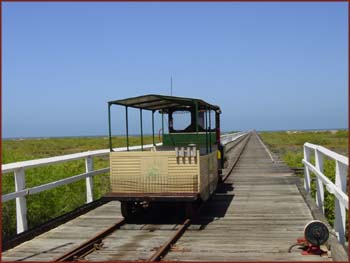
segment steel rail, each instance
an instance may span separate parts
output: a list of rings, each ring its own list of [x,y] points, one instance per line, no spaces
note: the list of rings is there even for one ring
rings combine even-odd
[[[121,226],[125,224],[126,220],[123,218],[116,223],[112,226],[102,231],[90,239],[85,242],[81,244],[77,247],[69,251],[63,255],[55,259],[54,262],[62,261],[74,261],[89,254],[100,247],[102,243],[103,238],[104,238],[113,232]]]
[[[170,239],[153,254],[147,261],[148,262],[152,262],[161,261],[164,256],[171,248],[173,244],[177,242],[177,241],[182,235],[191,223],[191,219],[186,219],[179,229],[176,232]]]
[[[192,219],[197,217],[203,207],[205,203],[201,203],[198,207],[196,206],[192,206],[192,213],[193,211],[192,217],[187,218],[177,231],[176,230],[175,234],[171,237],[160,247],[158,249],[146,262],[157,262],[162,260],[172,247],[178,240],[192,223]]]

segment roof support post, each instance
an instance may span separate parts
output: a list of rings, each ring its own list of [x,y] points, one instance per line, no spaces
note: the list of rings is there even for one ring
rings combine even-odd
[[[215,118],[216,134],[216,142],[219,148],[220,145],[220,141],[221,143],[220,138],[220,114],[217,109],[215,112]]]
[[[207,111],[207,107],[205,110],[205,126],[206,142],[206,151],[207,155],[209,153],[208,140],[208,120]]]
[[[111,128],[111,111],[110,113],[111,108],[111,104],[109,102],[108,105],[108,120],[109,136],[109,145],[110,151],[113,151],[112,144]]]
[[[155,143],[154,130],[154,116],[155,110],[152,110],[152,136],[153,144],[155,147]]]
[[[200,145],[200,140],[198,138],[198,102],[196,101],[194,102],[195,106],[195,125],[197,136],[197,143],[199,148],[200,148],[199,143]]]
[[[128,126],[128,106],[125,106],[126,114],[126,135],[127,147],[127,151],[129,151],[129,141]]]
[[[195,129],[198,136],[198,130],[199,132],[198,125],[198,113],[199,115],[198,102],[196,101],[194,102],[195,108]]]
[[[164,112],[162,109],[162,141],[164,137]]]
[[[208,127],[209,131],[209,140],[210,154],[212,151],[212,142],[211,138],[212,140],[211,135],[211,111],[209,108],[209,129]]]
[[[140,123],[141,137],[141,149],[143,152],[143,132],[142,117],[142,109],[140,109]]]
[[[198,129],[198,113],[199,115],[198,104],[196,100],[195,103],[195,121],[196,131],[197,135],[199,130]]]

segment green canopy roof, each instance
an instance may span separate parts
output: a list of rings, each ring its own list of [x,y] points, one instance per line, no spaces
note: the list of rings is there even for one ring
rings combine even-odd
[[[183,109],[190,108],[194,107],[195,103],[197,103],[199,109],[203,109],[220,110],[219,106],[213,105],[199,99],[182,97],[168,96],[163,95],[149,94],[151,95],[146,95],[135,97],[118,100],[110,101],[108,102],[109,106],[113,104],[143,109],[150,110],[165,110],[170,108],[175,109]]]

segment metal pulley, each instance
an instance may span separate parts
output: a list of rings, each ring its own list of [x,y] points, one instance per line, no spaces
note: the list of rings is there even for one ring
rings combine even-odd
[[[328,240],[329,236],[329,231],[326,225],[322,222],[317,220],[314,220],[310,222],[304,227],[304,237],[299,238],[297,239],[297,243],[293,244],[288,250],[289,253],[291,253],[292,248],[296,246],[300,246],[298,247],[303,250],[301,254],[304,255],[321,255],[319,256],[327,255],[327,251],[322,250],[320,247],[322,245]]]
[[[329,231],[327,227],[323,222],[316,220],[310,222],[305,226],[304,231],[304,235],[306,240],[311,244],[317,246],[319,246],[323,244],[328,240],[329,236]]]

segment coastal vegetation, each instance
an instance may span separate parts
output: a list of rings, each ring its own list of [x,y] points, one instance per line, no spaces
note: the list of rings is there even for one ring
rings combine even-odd
[[[333,130],[331,131],[290,131],[268,132],[261,132],[260,135],[265,144],[267,145],[270,150],[289,166],[293,168],[303,168],[302,158],[303,160],[303,146],[305,142],[320,145],[328,149],[343,155],[348,156],[348,130]],[[325,204],[324,202],[325,215],[330,224],[333,226],[334,222],[334,196],[325,190]],[[324,158],[324,174],[333,182],[335,182],[335,161]],[[311,194],[315,199],[316,191],[316,185],[315,180],[312,180],[311,187]],[[311,155],[311,163],[315,164],[314,156]],[[311,177],[314,178],[316,177],[311,172]],[[303,172],[299,176],[304,177]]]

